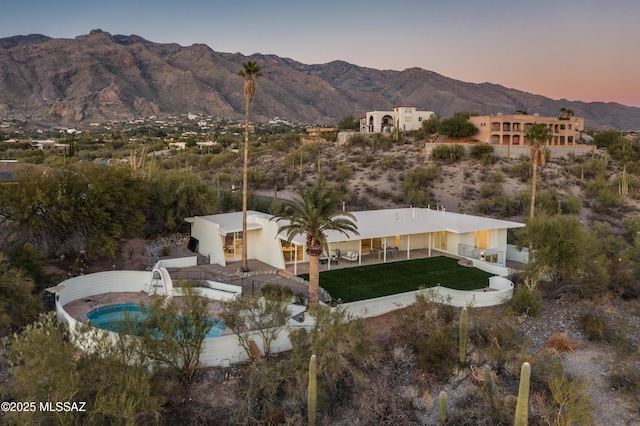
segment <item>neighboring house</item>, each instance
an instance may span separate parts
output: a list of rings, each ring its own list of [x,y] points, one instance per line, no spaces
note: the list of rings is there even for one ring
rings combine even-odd
[[[530,115],[513,114],[509,115],[498,114],[487,116],[471,116],[468,121],[480,131],[472,137],[482,142],[497,145],[528,145],[529,141],[525,136],[526,131],[535,124],[544,124],[551,130],[552,139],[548,142],[548,146],[571,146],[577,143],[584,128],[584,118],[573,117],[566,119],[562,119],[555,117],[542,117],[536,114]]]
[[[394,107],[392,111],[379,111],[367,112],[366,115],[360,118],[360,132],[365,133],[392,133],[397,124],[399,131],[407,131],[418,130],[422,127],[422,122],[430,118],[435,113],[430,111],[417,111],[416,106],[410,105],[399,105]]]
[[[426,250],[430,256],[432,250],[460,256],[479,259],[505,266],[507,258],[507,229],[525,227],[522,223],[421,208],[400,208],[352,212],[355,217],[359,235],[348,238],[337,232],[328,232],[327,239],[330,253],[337,249],[344,253],[350,251],[357,254],[357,263],[361,262],[362,256],[374,255],[386,262],[388,249],[394,248],[388,256],[400,255],[410,259],[412,250]],[[285,269],[286,265],[310,261],[305,249],[306,237],[298,234],[289,245],[284,234],[278,234],[278,228],[287,222],[273,220],[271,215],[254,211],[247,211],[248,259],[256,259],[277,268]],[[198,253],[209,257],[210,263],[224,265],[228,262],[239,261],[242,255],[242,212],[236,212],[214,215],[193,217],[185,219],[191,226],[191,236],[198,241]]]
[[[172,149],[181,150],[185,150],[186,148],[186,142],[173,142],[168,144],[169,148]]]
[[[58,143],[54,140],[49,139],[43,140],[45,139],[32,139],[31,144],[32,146],[37,148],[41,150],[51,150],[55,149],[56,150],[63,151],[69,148],[69,144]]]

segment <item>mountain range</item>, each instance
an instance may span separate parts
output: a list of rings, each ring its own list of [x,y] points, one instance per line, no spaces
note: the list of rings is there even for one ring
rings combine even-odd
[[[418,67],[400,71],[365,68],[341,61],[310,65],[272,55],[228,53],[216,52],[205,44],[181,45],[155,43],[135,35],[112,35],[99,29],[68,40],[41,35],[16,36],[0,39],[0,118],[14,118],[46,125],[74,125],[142,117],[191,113],[222,117],[243,118],[245,104],[242,78],[237,75],[243,61],[254,60],[261,64],[264,77],[258,80],[256,94],[252,107],[252,120],[264,121],[277,117],[318,124],[334,124],[345,116],[362,116],[366,111],[391,109],[394,105],[407,104],[448,117],[459,111],[471,111],[482,115],[514,112],[520,110],[547,116],[557,116],[562,107],[574,110],[575,116],[584,117],[588,129],[640,130],[640,108],[613,103],[557,100],[489,83],[476,84],[458,81]]]

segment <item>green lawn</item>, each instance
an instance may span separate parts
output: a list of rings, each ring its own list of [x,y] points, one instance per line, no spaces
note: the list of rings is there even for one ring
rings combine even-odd
[[[456,259],[441,256],[430,258],[395,262],[320,272],[320,286],[328,291],[335,300],[339,298],[344,302],[349,302],[368,299],[411,291],[434,286],[438,284],[449,288],[461,290],[471,290],[483,288],[488,285],[488,278],[493,275],[475,268],[459,266]],[[308,279],[308,274],[303,274],[301,278]]]

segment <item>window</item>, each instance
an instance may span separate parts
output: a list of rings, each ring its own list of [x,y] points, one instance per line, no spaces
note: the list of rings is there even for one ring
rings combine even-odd
[[[288,243],[284,240],[281,241],[282,250],[285,262],[290,262],[299,261],[303,260],[303,245],[297,245]]]

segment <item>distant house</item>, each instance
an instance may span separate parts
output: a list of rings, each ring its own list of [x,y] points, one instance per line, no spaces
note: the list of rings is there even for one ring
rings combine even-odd
[[[186,148],[186,142],[171,142],[173,143],[169,143],[168,145],[170,149],[185,150]]]
[[[529,142],[525,136],[526,131],[535,124],[543,124],[549,128],[552,138],[548,143],[549,146],[573,146],[580,139],[580,135],[584,128],[584,118],[571,117],[567,119],[563,119],[555,117],[542,117],[536,114],[532,115],[516,114],[506,115],[499,114],[486,116],[471,116],[468,121],[474,125],[479,131],[473,138],[485,143],[496,145],[528,145]]]
[[[431,111],[417,111],[416,106],[410,105],[399,105],[394,107],[392,111],[377,111],[367,112],[366,115],[360,118],[360,132],[365,133],[392,133],[396,125],[400,131],[411,131],[420,129],[423,121],[427,120],[435,113]]]
[[[69,148],[69,144],[58,143],[54,140],[48,139],[32,139],[31,144],[32,147],[35,147],[41,150],[56,150],[63,151]]]

